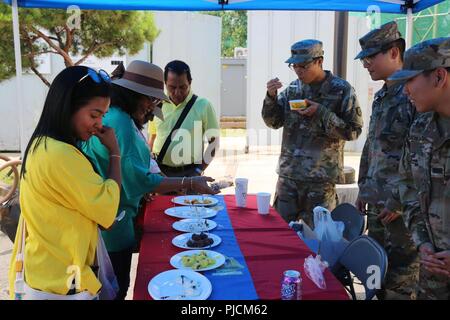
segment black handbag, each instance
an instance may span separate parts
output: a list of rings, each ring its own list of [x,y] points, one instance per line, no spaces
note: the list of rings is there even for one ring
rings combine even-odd
[[[13,242],[15,241],[15,238],[19,220],[21,211],[20,208],[19,196],[19,192],[17,190],[14,195],[7,201],[3,204],[0,204],[0,230],[7,235],[9,239]]]

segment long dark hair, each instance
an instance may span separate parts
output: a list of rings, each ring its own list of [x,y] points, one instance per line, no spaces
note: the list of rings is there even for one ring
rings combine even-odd
[[[70,144],[79,149],[77,145],[78,140],[76,136],[71,122],[72,116],[92,99],[96,97],[110,97],[110,84],[102,80],[98,83],[93,80],[88,76],[81,80],[88,72],[89,68],[82,66],[73,66],[65,69],[59,73],[53,81],[51,85],[45,101],[42,113],[36,128],[34,131],[26,148],[21,170],[21,177],[24,177],[27,157],[30,151],[33,152],[43,140],[48,137]],[[30,149],[36,139],[36,143],[31,151]]]

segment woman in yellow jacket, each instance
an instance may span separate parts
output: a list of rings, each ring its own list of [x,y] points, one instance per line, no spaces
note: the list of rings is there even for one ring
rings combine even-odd
[[[80,66],[66,68],[55,78],[49,90],[40,119],[27,147],[22,167],[20,189],[21,220],[17,232],[9,271],[10,291],[11,298],[36,299],[94,299],[102,288],[94,267],[98,238],[98,226],[109,228],[114,222],[120,198],[121,175],[120,164],[120,152],[113,129],[102,126],[102,116],[108,111],[110,103],[110,81],[107,73]],[[88,140],[93,135],[97,136],[109,151],[110,159],[108,179],[104,179],[96,173],[90,162],[79,147],[79,142]],[[22,269],[24,277],[23,282],[16,279]],[[22,236],[26,239],[22,247]],[[23,246],[23,260],[20,253]]]

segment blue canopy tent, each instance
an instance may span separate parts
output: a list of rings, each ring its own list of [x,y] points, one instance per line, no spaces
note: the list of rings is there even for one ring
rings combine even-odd
[[[78,6],[82,9],[113,10],[139,10],[174,11],[206,11],[229,10],[311,10],[334,11],[352,11],[365,12],[369,6],[376,5],[380,7],[380,11],[384,13],[406,13],[409,6],[414,14],[444,0],[441,0],[344,0],[129,0],[125,1],[121,0],[17,0],[19,7],[36,8],[66,8],[72,5]],[[14,3],[14,0],[3,0],[9,4]]]
[[[388,13],[407,14],[406,46],[410,46],[412,38],[412,14],[418,12],[445,0],[125,0],[2,0],[12,6],[13,25],[17,83],[17,100],[19,108],[20,128],[20,140],[21,150],[23,154],[27,142],[25,138],[23,124],[23,106],[21,93],[21,82],[22,70],[20,46],[19,26],[18,7],[31,8],[53,8],[66,9],[70,6],[77,6],[83,10],[142,10],[165,11],[208,11],[231,10],[300,10],[323,11],[339,11],[368,12],[377,7],[377,12]]]

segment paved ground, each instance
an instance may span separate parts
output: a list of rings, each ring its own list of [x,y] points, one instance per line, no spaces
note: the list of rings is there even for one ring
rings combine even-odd
[[[251,148],[249,153],[244,153],[245,147],[245,139],[241,137],[224,137],[221,141],[221,151],[207,170],[205,174],[218,179],[228,176],[237,177],[245,177],[249,179],[249,186],[248,193],[254,193],[263,191],[269,192],[273,195],[277,178],[275,171],[279,153],[280,146],[259,147]],[[7,270],[8,270],[12,244],[6,236],[0,232],[0,300],[8,298],[4,291],[7,289]],[[360,154],[356,153],[347,153],[345,157],[345,165],[353,167],[356,171],[356,178],[358,173]],[[128,292],[127,299],[132,299],[133,285],[135,278],[138,254],[133,255],[131,278],[131,286]],[[222,194],[233,194],[235,189],[231,187],[223,190]],[[356,287],[358,293],[364,290],[360,287]]]
[[[4,300],[8,298],[5,291],[8,286],[8,272],[11,255],[12,244],[11,242],[4,233],[0,232],[0,300]]]

